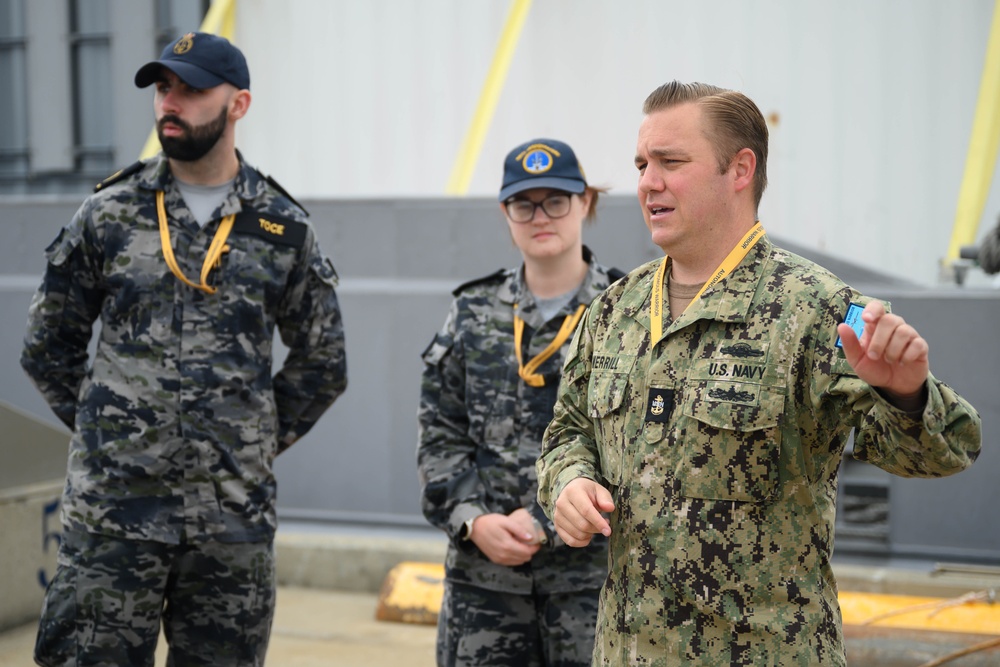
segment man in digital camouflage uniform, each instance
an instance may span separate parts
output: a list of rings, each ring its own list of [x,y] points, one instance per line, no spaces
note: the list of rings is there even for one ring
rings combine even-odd
[[[273,182],[245,163],[235,148],[234,127],[250,107],[249,74],[243,54],[222,37],[190,32],[136,72],[136,86],[155,84],[154,111],[163,154],[135,164],[100,184],[46,251],[48,262],[42,283],[31,304],[22,365],[62,421],[73,430],[63,502],[63,532],[57,571],[46,593],[34,657],[40,665],[151,665],[162,618],[172,665],[260,665],[264,662],[275,601],[273,538],[276,528],[274,458],[307,432],[346,387],[344,336],[333,266],[322,253],[303,209]],[[275,326],[289,350],[284,366],[272,376],[272,345]],[[88,364],[88,345],[95,321],[101,324],[93,362]]]
[[[883,303],[862,296],[821,267],[772,245],[757,219],[757,207],[766,184],[767,128],[757,106],[744,95],[706,85],[671,82],[655,90],[646,100],[636,153],[639,201],[653,240],[668,256],[635,269],[591,304],[567,355],[560,392],[538,465],[539,499],[568,545],[585,545],[596,533],[610,536],[610,575],[602,593],[594,657],[596,665],[845,665],[845,656],[836,584],[830,561],[833,544],[837,473],[850,432],[855,429],[854,456],[901,476],[947,476],[969,467],[980,451],[981,429],[977,411],[929,372],[927,342],[899,316],[886,313]]]

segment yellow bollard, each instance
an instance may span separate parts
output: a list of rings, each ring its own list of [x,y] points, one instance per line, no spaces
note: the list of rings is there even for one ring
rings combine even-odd
[[[443,598],[444,564],[412,562],[402,562],[391,569],[384,580],[379,595],[375,619],[380,620],[419,624],[436,625]]]

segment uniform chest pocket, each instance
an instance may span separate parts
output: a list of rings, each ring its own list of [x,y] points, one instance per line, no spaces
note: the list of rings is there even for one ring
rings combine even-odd
[[[780,428],[784,404],[784,394],[781,390],[748,383],[704,381],[692,383],[685,391],[683,405],[683,418],[679,424],[678,445],[683,448],[676,474],[682,496],[693,498],[760,503],[770,499],[778,490],[780,470],[781,432]]]
[[[222,274],[218,281],[219,287],[228,293],[231,298],[262,306],[268,309],[274,308],[283,296],[296,261],[296,250],[288,246],[273,244],[254,236],[233,234],[230,238],[230,249],[221,257]]]
[[[609,484],[620,485],[623,477],[623,468],[630,442],[634,440],[634,435],[628,432],[628,415],[623,406],[627,405],[626,397],[629,390],[629,375],[624,373],[600,371],[594,371],[591,376],[588,392],[590,415],[594,421],[601,464],[601,472]]]

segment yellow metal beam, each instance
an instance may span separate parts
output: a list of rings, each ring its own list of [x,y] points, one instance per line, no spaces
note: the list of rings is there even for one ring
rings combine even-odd
[[[481,93],[475,113],[460,150],[456,158],[447,188],[447,195],[466,195],[487,132],[493,117],[515,48],[531,5],[531,0],[514,0],[509,11],[493,60]]]
[[[199,31],[218,35],[233,41],[235,19],[235,0],[214,0],[202,22]],[[144,160],[156,155],[161,148],[155,128],[150,133],[140,154],[139,159]]]
[[[207,13],[199,30],[207,33],[216,34],[222,37],[232,40],[233,36],[235,12],[235,0],[214,0]]]
[[[958,258],[961,247],[975,242],[979,224],[991,186],[1000,142],[1000,0],[996,0],[991,26],[963,179],[958,199],[953,230],[945,262],[949,264]]]

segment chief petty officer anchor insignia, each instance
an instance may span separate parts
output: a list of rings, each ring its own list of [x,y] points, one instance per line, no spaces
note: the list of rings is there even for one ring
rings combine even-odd
[[[652,388],[649,391],[645,421],[649,422],[668,423],[673,407],[674,389]]]

